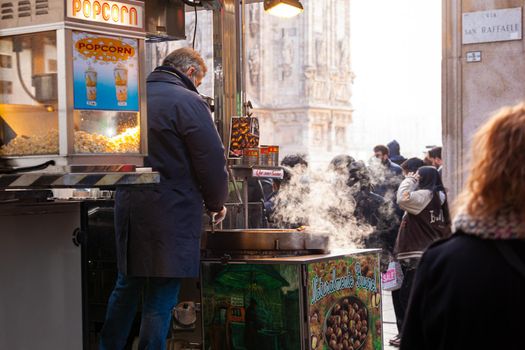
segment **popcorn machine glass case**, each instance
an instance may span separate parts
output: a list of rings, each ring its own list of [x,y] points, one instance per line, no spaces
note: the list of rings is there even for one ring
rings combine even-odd
[[[52,155],[59,155],[59,144],[57,100],[57,45],[55,31],[4,37],[0,38],[0,70],[1,74],[0,89],[0,155],[5,156]]]
[[[0,157],[11,157],[16,166],[36,165],[48,160],[55,160],[57,165],[91,165],[132,164],[141,166],[147,151],[146,129],[145,76],[143,13],[141,9],[143,3],[129,0],[122,2],[122,8],[136,8],[136,29],[129,23],[123,26],[110,24],[81,21],[72,15],[83,13],[68,9],[63,22],[48,22],[55,20],[52,16],[63,16],[64,2],[53,1],[57,9],[27,25],[16,27],[25,18],[13,19],[17,22],[0,21],[2,31],[0,35]]]
[[[100,35],[74,31],[72,35],[73,47],[73,79],[74,101],[74,153],[139,153],[140,149],[139,102],[139,84],[138,39],[122,38],[114,36]]]

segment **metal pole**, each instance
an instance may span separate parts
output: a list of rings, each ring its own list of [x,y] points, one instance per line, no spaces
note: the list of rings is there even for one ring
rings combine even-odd
[[[239,0],[240,2],[238,4],[239,8],[238,15],[236,16],[238,24],[237,47],[238,45],[238,61],[237,88],[239,96],[239,102],[240,104],[239,113],[243,116],[247,115],[246,106],[246,88],[245,65],[246,61],[245,38],[245,19],[246,9],[245,0]]]
[[[236,3],[236,19],[237,33],[236,37],[237,65],[237,114],[241,116],[246,116],[245,103],[245,77],[244,73],[245,71],[244,67],[245,61],[245,0],[238,0]],[[243,178],[243,196],[244,218],[244,228],[248,230],[249,222],[249,209],[248,194],[249,186],[248,177]]]
[[[244,26],[245,0],[224,0],[221,10],[213,12],[214,58],[214,75],[215,123],[224,144],[228,147],[230,129],[232,116],[241,116],[246,114],[245,107],[245,79],[244,72],[245,56],[244,47],[245,33]],[[242,202],[244,210],[244,227],[248,228],[248,179],[243,177],[243,191]],[[232,176],[232,181],[236,180]]]
[[[244,228],[247,229],[248,229],[248,207],[249,209],[248,200],[248,179],[246,176],[243,180],[243,197],[244,217]]]
[[[224,0],[222,9],[213,12],[214,79],[215,120],[219,133],[225,146],[228,145],[231,117],[238,114],[237,105],[237,90],[241,87],[238,87],[237,80],[238,71],[237,46],[236,40],[237,36],[237,31],[236,20],[237,0]]]

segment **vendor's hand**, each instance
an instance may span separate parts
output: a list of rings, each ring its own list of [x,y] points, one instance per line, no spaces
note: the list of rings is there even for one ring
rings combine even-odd
[[[223,221],[225,217],[227,212],[227,209],[224,205],[221,210],[218,212],[214,212],[210,211],[209,214],[212,220],[212,224],[218,224]]]

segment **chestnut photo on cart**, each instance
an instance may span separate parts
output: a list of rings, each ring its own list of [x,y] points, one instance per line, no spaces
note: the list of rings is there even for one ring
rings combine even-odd
[[[310,349],[331,350],[343,349],[364,350],[382,350],[381,300],[379,263],[377,254],[364,254],[357,257],[346,257],[314,263],[308,265],[308,279],[307,283],[308,293],[310,344]]]

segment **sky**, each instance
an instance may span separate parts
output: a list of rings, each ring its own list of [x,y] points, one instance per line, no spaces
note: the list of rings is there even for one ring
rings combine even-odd
[[[352,69],[355,75],[352,100],[354,110],[353,119],[354,123],[350,128],[350,143],[360,159],[371,155],[373,146],[377,144],[385,144],[395,138],[401,145],[401,153],[407,157],[422,156],[428,145],[441,145],[441,1],[401,0],[351,0],[351,43]]]

